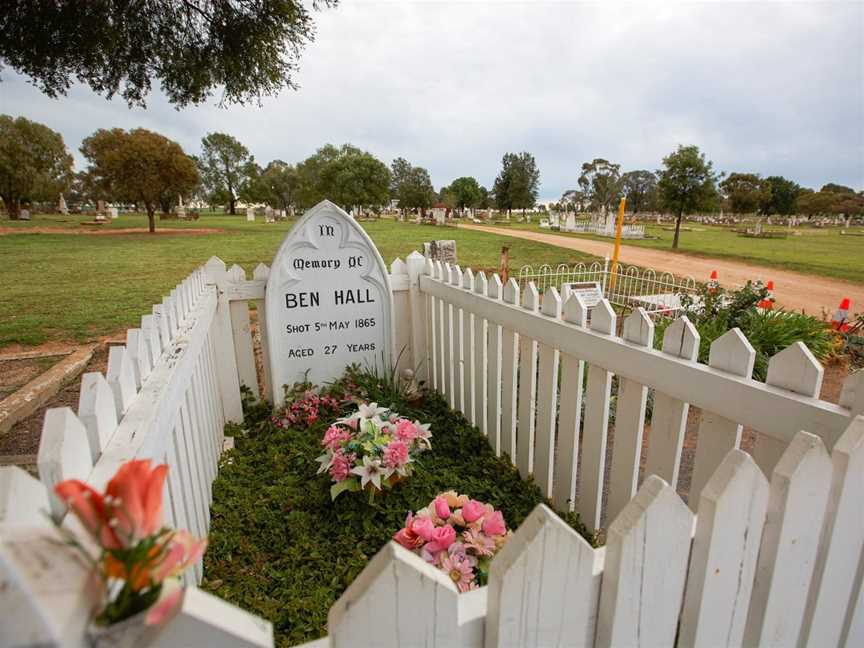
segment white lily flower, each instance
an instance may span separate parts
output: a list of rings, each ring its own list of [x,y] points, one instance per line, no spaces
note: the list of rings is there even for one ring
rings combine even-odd
[[[315,460],[322,464],[318,469],[316,474],[320,474],[326,471],[331,467],[333,460],[334,454],[329,451],[324,454],[320,456]]]
[[[359,466],[354,467],[351,472],[361,477],[361,488],[365,488],[366,484],[370,482],[379,490],[381,490],[381,478],[385,471],[379,459],[373,459],[368,455],[363,458],[363,464]]]

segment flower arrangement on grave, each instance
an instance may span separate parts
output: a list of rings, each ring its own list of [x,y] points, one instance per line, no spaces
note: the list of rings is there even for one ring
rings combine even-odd
[[[357,410],[350,415],[339,419],[327,429],[320,443],[326,451],[316,460],[321,464],[317,473],[328,472],[334,483],[331,489],[331,497],[334,501],[342,492],[367,490],[372,501],[376,494],[395,485],[412,474],[414,463],[420,453],[431,448],[430,440],[430,425],[404,418],[398,414],[373,402],[360,404]]]
[[[159,624],[181,600],[182,588],[163,586],[179,584],[176,578],[187,568],[200,560],[206,548],[207,539],[196,539],[186,530],[174,530],[163,525],[162,506],[163,487],[168,469],[167,465],[151,466],[150,460],[131,460],[121,466],[108,484],[103,494],[77,479],[61,481],[55,487],[55,492],[77,518],[95,543],[98,553],[94,557],[91,543],[87,546],[64,530],[69,542],[78,548],[94,566],[105,585],[103,605],[94,618],[96,626],[111,626],[146,611],[145,624]]]
[[[321,394],[306,383],[297,383],[292,390],[286,390],[286,399],[293,397],[281,413],[274,415],[271,420],[275,426],[282,428],[305,428],[311,426],[320,419],[335,415],[340,412],[343,402],[331,395]]]
[[[419,555],[425,560],[445,572],[461,593],[487,585],[489,566],[493,557],[511,536],[502,513],[491,506],[452,491],[448,491],[437,496],[427,507],[407,516],[405,526],[392,537],[397,543]]]

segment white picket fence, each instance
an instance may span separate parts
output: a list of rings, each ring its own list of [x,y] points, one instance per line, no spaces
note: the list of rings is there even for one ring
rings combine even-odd
[[[818,399],[823,370],[801,343],[771,358],[766,384],[750,379],[755,353],[739,331],[731,331],[712,344],[709,367],[695,363],[699,335],[684,317],[667,328],[660,352],[652,349],[653,325],[642,309],[625,319],[622,338],[615,336],[615,314],[607,300],[594,308],[588,325],[585,303],[549,287],[542,300],[535,286],[429,262],[417,253],[391,264],[396,355],[486,434],[495,453],[509,455],[523,476],[532,475],[557,510],[576,510],[591,529],[605,528],[605,547],[593,549],[544,506],[536,508],[493,563],[489,587],[460,595],[446,576],[392,543],[375,556],[330,612],[328,635],[315,646],[481,646],[864,645],[864,505],[864,417],[864,375],[849,378],[838,406]],[[257,385],[248,302],[255,302],[262,325],[267,268],[260,264],[251,278],[215,258],[184,281],[110,356],[107,377],[85,375],[78,415],[65,408],[48,412],[39,458],[41,483],[15,468],[0,471],[0,645],[84,646],[84,627],[94,601],[85,566],[56,542],[56,534],[37,511],[50,508],[49,488],[60,479],[79,477],[101,489],[123,460],[146,456],[171,464],[172,480],[166,485],[166,513],[171,524],[204,534],[209,526],[210,486],[217,470],[224,422],[241,420],[239,385],[272,396],[264,348],[265,380]],[[270,646],[271,625],[189,586],[181,612],[150,646]],[[689,405],[703,410],[688,506],[675,493]],[[648,390],[654,397],[643,482],[639,482]],[[738,449],[743,425],[759,433],[752,457]],[[612,376],[618,379],[617,399],[611,395]],[[609,415],[614,406],[615,422],[610,436]],[[63,525],[77,529],[69,515]]]

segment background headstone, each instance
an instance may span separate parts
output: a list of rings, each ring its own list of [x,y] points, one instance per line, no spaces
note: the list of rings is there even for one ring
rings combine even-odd
[[[266,322],[275,405],[279,405],[284,398],[283,386],[306,380],[319,384],[339,378],[349,364],[374,367],[381,371],[389,371],[392,354],[392,296],[387,269],[378,251],[364,230],[345,212],[326,199],[306,213],[292,229],[281,245],[272,264],[266,290]]]
[[[118,208],[112,206],[109,210],[110,217],[113,219],[117,219],[119,217],[119,213]]]
[[[68,214],[68,207],[65,200],[64,196],[60,193],[58,205],[58,210],[61,214],[66,215]]]
[[[255,212],[254,208],[250,207],[246,207],[246,218],[247,222],[254,222],[255,220]]]
[[[19,210],[19,220],[23,220],[27,221],[31,220],[30,212],[29,209],[23,208]]]
[[[443,263],[449,263],[454,266],[457,262],[456,244],[455,240],[436,240],[429,242],[423,242],[424,256],[433,260],[439,260]]]

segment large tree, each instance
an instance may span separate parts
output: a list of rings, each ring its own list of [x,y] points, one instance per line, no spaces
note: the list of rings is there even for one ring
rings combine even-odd
[[[150,233],[155,232],[155,212],[166,195],[186,195],[193,191],[200,179],[194,160],[184,153],[179,144],[157,133],[143,129],[127,131],[120,129],[104,130],[100,129],[82,142],[81,151],[90,164],[88,173],[95,187],[112,200],[137,203],[147,210]]]
[[[658,194],[662,205],[675,213],[676,223],[672,247],[676,250],[679,242],[680,228],[684,213],[709,208],[716,197],[716,175],[713,170],[713,163],[707,160],[696,145],[685,146],[679,145],[677,149],[663,159],[663,168],[657,171],[658,179]]]
[[[210,198],[211,203],[228,203],[231,215],[236,213],[236,202],[255,173],[254,159],[246,147],[235,138],[227,134],[215,132],[202,137],[202,154],[197,160],[205,190]]]
[[[819,191],[823,192],[835,193],[852,194],[856,193],[853,188],[834,183],[826,183]]]
[[[621,175],[620,188],[626,199],[627,206],[634,214],[650,209],[656,200],[657,178],[653,172],[646,170],[634,170]]]
[[[719,186],[732,211],[739,213],[753,213],[764,210],[770,203],[771,195],[771,185],[761,178],[758,174],[733,172],[723,179]]]
[[[353,206],[379,206],[387,203],[390,196],[391,173],[387,166],[371,154],[349,144],[338,147],[327,144],[297,166],[300,179],[300,200],[305,206],[310,206],[326,198],[347,209]]]
[[[539,189],[540,172],[533,156],[527,152],[517,153],[505,153],[502,159],[502,166],[493,186],[496,206],[501,210],[524,209],[534,207]]]
[[[252,202],[262,202],[286,211],[296,204],[300,181],[299,174],[296,167],[281,160],[273,160],[262,170],[255,165],[255,169],[249,180],[241,197]]]
[[[446,189],[453,195],[455,207],[460,210],[470,208],[479,207],[483,197],[482,188],[476,179],[472,177],[460,177],[453,181]]]
[[[428,171],[423,167],[412,166],[401,178],[395,196],[400,209],[418,209],[425,210],[433,205],[435,198],[435,192]]]
[[[10,219],[18,219],[22,203],[29,201],[54,199],[71,183],[73,159],[66,149],[61,135],[46,126],[22,117],[14,118],[7,115],[0,115],[0,194]]]
[[[583,212],[590,208],[590,198],[582,191],[575,189],[570,189],[564,191],[558,204],[567,212],[571,209],[575,212]]]
[[[770,188],[770,197],[763,207],[763,212],[769,215],[773,214],[788,215],[796,213],[797,205],[797,200],[802,191],[801,187],[796,183],[781,176],[770,176],[765,178],[765,182]]]
[[[597,158],[589,162],[583,163],[582,170],[578,183],[583,192],[590,197],[592,209],[611,209],[620,197],[621,189],[620,165],[601,158]]]
[[[65,95],[76,79],[109,98],[119,93],[129,105],[143,105],[155,78],[170,101],[179,106],[202,103],[218,90],[221,103],[242,103],[278,93],[282,88],[296,89],[295,76],[303,46],[314,38],[314,19],[301,0],[150,0],[141,3],[122,0],[6,0],[0,4],[0,58],[24,75],[49,96]],[[313,8],[335,6],[336,0],[314,0]]]

